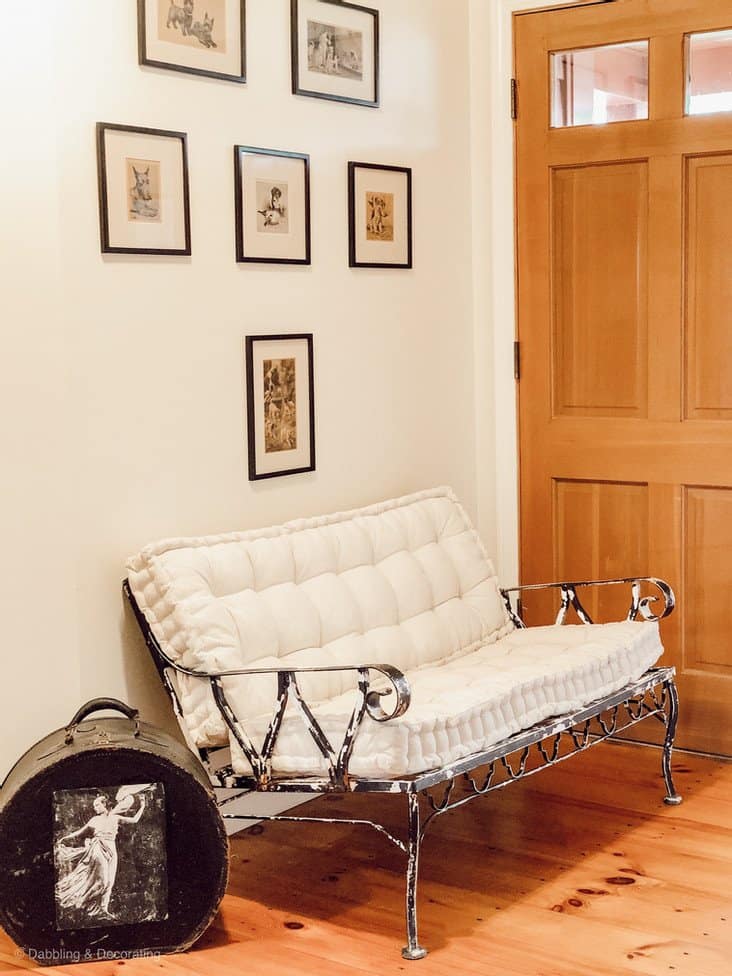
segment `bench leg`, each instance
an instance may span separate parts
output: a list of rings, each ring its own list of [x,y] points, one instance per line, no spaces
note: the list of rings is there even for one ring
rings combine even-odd
[[[408,945],[402,949],[402,957],[408,960],[416,960],[424,958],[428,951],[419,945],[417,929],[417,884],[421,838],[421,829],[419,799],[418,794],[408,794],[408,824],[409,828],[408,845],[408,858],[406,888],[406,920]]]
[[[671,764],[672,751],[677,727],[679,699],[674,680],[665,683],[664,687],[669,699],[669,707],[667,719],[666,734],[663,750],[662,761],[662,770],[667,792],[663,802],[669,805],[679,805],[682,801],[682,797],[676,793],[672,777]]]

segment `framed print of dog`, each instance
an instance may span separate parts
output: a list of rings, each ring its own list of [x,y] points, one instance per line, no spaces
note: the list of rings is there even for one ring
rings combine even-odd
[[[409,269],[413,267],[412,220],[412,170],[406,167],[354,162],[348,162],[349,203],[349,267]]]
[[[292,89],[294,94],[310,96],[372,107],[379,105],[379,11],[340,0],[291,0],[291,33]]]
[[[315,471],[315,431],[313,345],[313,334],[248,335],[245,340],[245,359],[247,394],[247,416],[249,481]]]
[[[139,64],[242,83],[246,82],[246,0],[138,0],[138,30]]]
[[[97,122],[97,145],[101,249],[103,253],[166,255],[191,255],[191,238],[187,134],[179,132]]]
[[[309,156],[305,154],[243,146],[234,146],[235,184],[236,254],[238,262],[289,264],[310,264],[311,257]]]

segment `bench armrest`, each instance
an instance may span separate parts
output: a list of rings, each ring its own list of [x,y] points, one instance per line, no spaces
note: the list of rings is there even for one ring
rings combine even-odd
[[[280,683],[287,677],[294,683],[299,674],[317,674],[333,672],[358,672],[359,684],[363,681],[367,685],[366,698],[366,711],[376,721],[383,722],[399,717],[407,711],[411,700],[411,691],[409,683],[404,674],[394,666],[386,664],[340,665],[313,667],[279,667],[223,670],[219,671],[200,671],[184,667],[168,657],[158,644],[156,650],[166,666],[190,677],[218,681],[224,677],[247,676],[276,675]],[[375,690],[370,688],[371,672],[378,672],[389,680],[391,688],[384,690]],[[391,694],[393,690],[397,694],[393,710],[387,712],[382,708],[380,699]]]
[[[348,766],[357,733],[366,714],[376,722],[385,722],[398,718],[407,711],[411,700],[411,690],[408,680],[400,670],[390,664],[332,665],[317,667],[291,667],[249,668],[202,671],[185,667],[164,652],[125,580],[123,591],[131,607],[163,681],[173,700],[174,707],[181,720],[180,707],[167,673],[169,669],[189,677],[209,682],[215,703],[226,725],[249,762],[259,788],[266,788],[272,777],[272,755],[291,695],[304,721],[305,727],[327,764],[329,781],[332,787],[346,789],[349,777]],[[336,748],[329,740],[302,694],[298,684],[298,675],[353,671],[357,674],[358,686],[356,701],[341,744]],[[250,677],[274,674],[277,678],[277,696],[272,716],[261,748],[255,746],[228,700],[222,681],[228,677]],[[387,679],[389,686],[385,689],[371,687],[372,671]],[[394,693],[394,706],[388,711],[382,707],[382,699]]]
[[[593,624],[592,620],[580,601],[577,591],[581,588],[620,585],[630,586],[630,605],[626,620],[635,621],[639,615],[646,621],[658,621],[670,615],[675,607],[675,598],[673,590],[667,582],[655,577],[632,577],[611,580],[560,582],[520,586],[500,590],[512,622],[521,629],[526,626],[522,619],[519,606],[514,606],[512,595],[517,593],[519,602],[521,592],[544,590],[560,590],[560,605],[555,621],[556,626],[563,624],[570,606],[574,608],[580,620],[586,624]],[[655,615],[650,609],[650,605],[662,598],[664,602],[663,610]],[[642,595],[642,587],[644,583],[656,588],[659,594]]]

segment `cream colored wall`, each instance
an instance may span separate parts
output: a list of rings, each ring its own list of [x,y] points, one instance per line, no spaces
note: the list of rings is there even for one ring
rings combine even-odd
[[[45,66],[55,64],[55,39],[39,22],[32,67],[15,44],[19,39],[4,35],[0,52],[0,305],[0,459],[0,617],[2,625],[0,696],[0,773],[37,737],[66,720],[78,705],[81,692],[75,590],[74,503],[72,481],[77,457],[75,437],[70,429],[69,327],[60,304],[61,266],[58,191],[59,158],[54,113]],[[16,12],[12,18],[31,28],[41,19]]]
[[[119,592],[126,556],[154,538],[256,526],[363,503],[439,483],[452,483],[491,541],[495,541],[490,397],[481,399],[480,466],[476,462],[475,397],[484,373],[474,362],[476,340],[487,371],[493,369],[489,333],[474,334],[474,256],[468,0],[379,0],[382,17],[382,108],[377,111],[292,96],[289,91],[289,0],[249,0],[248,86],[138,67],[132,0],[37,0],[3,6],[2,103],[3,374],[0,403],[3,420],[2,582],[6,680],[2,681],[0,772],[35,738],[64,722],[82,699],[107,693],[129,698],[154,722],[166,719],[169,711]],[[193,244],[192,259],[103,256],[99,252],[94,124],[98,120],[184,130],[189,133]],[[311,330],[316,336],[317,472],[255,484],[247,482],[242,347],[244,334]],[[295,269],[234,264],[232,147],[235,142],[312,153],[313,266]],[[347,268],[346,160],[352,159],[414,166],[415,271],[352,271]],[[475,300],[485,310],[490,297],[483,287]]]

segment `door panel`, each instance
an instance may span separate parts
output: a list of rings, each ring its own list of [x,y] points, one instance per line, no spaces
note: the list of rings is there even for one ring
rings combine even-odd
[[[605,579],[631,575],[648,575],[648,487],[641,484],[556,480],[554,486],[554,579]],[[615,588],[599,588],[590,595],[583,596],[583,603],[593,619],[602,620],[622,619],[628,612],[628,593]]]
[[[645,416],[647,412],[647,260],[648,178],[646,162],[636,162],[557,169],[552,172],[553,245],[552,250],[552,272],[555,298],[553,324],[554,358],[554,414],[593,416]]]
[[[686,304],[686,418],[732,420],[732,329],[730,325],[730,310],[732,306],[732,250],[729,245],[732,228],[732,155],[686,158],[687,223],[686,228],[686,263],[687,273]]]
[[[684,668],[702,671],[721,677],[729,677],[732,673],[732,660],[728,648],[728,640],[721,639],[729,625],[728,606],[732,589],[732,489],[686,487],[684,492],[686,533],[685,542],[685,597],[695,609],[685,615],[684,645],[683,650]]]
[[[677,665],[682,706],[678,744],[732,755],[732,389],[732,230],[732,111],[687,116],[687,99],[715,86],[713,105],[732,108],[732,97],[719,92],[719,64],[711,81],[698,78],[687,93],[689,34],[732,28],[732,0],[617,0],[613,4],[516,15],[515,28],[519,115],[516,127],[519,333],[522,367],[519,385],[522,583],[651,574],[668,579],[678,595],[678,611],[662,625],[666,662]],[[597,620],[625,617],[627,596],[609,590],[593,597],[588,609]],[[532,596],[524,607],[529,623],[549,623],[555,610],[545,598]]]

